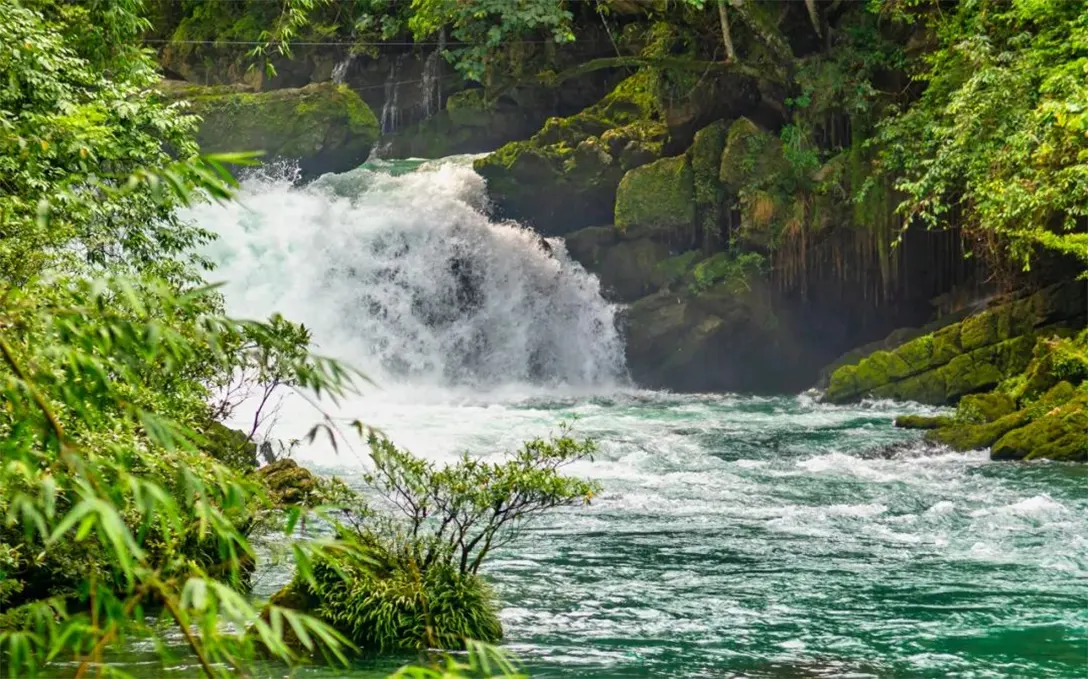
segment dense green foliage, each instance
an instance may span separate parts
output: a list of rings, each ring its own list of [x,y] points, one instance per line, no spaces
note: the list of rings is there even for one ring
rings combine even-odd
[[[915,66],[915,77],[926,86],[920,98],[881,124],[879,138],[886,166],[897,178],[896,186],[907,195],[899,209],[931,226],[938,226],[959,209],[966,224],[1007,241],[1020,261],[1028,263],[1036,245],[1074,255],[1088,265],[1088,134],[1088,12],[1079,0],[988,0],[983,2],[957,3],[949,11],[906,15],[924,23],[939,45]]]
[[[574,440],[565,430],[557,438],[532,440],[503,462],[493,463],[465,456],[453,464],[438,465],[415,456],[376,434],[370,436],[370,455],[373,467],[364,480],[379,499],[371,505],[349,491],[342,517],[337,522],[339,533],[350,543],[365,546],[363,559],[351,553],[328,557],[314,565],[312,577],[302,572],[276,599],[312,612],[362,648],[378,650],[401,649],[460,648],[468,638],[493,643],[503,635],[492,593],[478,571],[489,554],[516,539],[530,520],[549,510],[588,503],[599,490],[598,484],[562,475],[561,468],[594,453],[594,443]]]

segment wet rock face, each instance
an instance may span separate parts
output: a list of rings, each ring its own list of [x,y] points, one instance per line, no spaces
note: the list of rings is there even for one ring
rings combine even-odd
[[[627,171],[660,157],[667,134],[645,75],[639,74],[625,80],[599,102],[570,117],[548,119],[540,130],[529,139],[510,143],[475,163],[475,168],[488,182],[489,194],[499,215],[532,225],[545,236],[562,235],[587,226],[612,223],[617,186]]]
[[[852,365],[840,367],[832,373],[824,399],[833,403],[846,403],[868,397],[897,399],[935,405],[955,404],[964,395],[992,389],[1002,381],[1024,371],[1032,359],[1032,354],[1037,338],[1083,326],[1086,304],[1083,284],[1071,283],[1052,286],[1029,296],[972,316],[961,322],[912,340],[891,351],[878,351]]]
[[[626,318],[627,358],[632,377],[641,385],[687,391],[733,391],[751,393],[781,393],[795,389],[797,375],[806,358],[806,352],[788,318],[776,313],[773,291],[763,282],[753,279],[748,290],[739,290],[724,281],[705,290],[667,289],[639,300],[629,308]]]
[[[378,136],[378,123],[372,111],[353,91],[343,85],[325,83],[265,92],[252,92],[238,86],[206,87],[164,80],[162,91],[170,98],[188,101],[194,112],[202,118],[198,138],[202,151],[208,153],[247,151],[263,151],[265,163],[280,160],[297,161],[304,178],[311,178],[327,172],[340,172],[355,168],[365,160]]]
[[[293,459],[284,458],[259,469],[257,474],[268,487],[270,497],[277,506],[307,505],[312,504],[318,491],[318,478],[311,472],[305,468],[298,465]]]

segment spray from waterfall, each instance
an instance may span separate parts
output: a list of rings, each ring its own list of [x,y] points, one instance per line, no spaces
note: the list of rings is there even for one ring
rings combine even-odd
[[[472,168],[470,156],[411,165],[378,162],[342,175],[326,175],[307,187],[293,187],[290,177],[262,175],[245,180],[237,203],[196,207],[191,217],[220,235],[207,254],[217,265],[230,313],[257,318],[277,311],[310,327],[322,353],[345,359],[384,388],[486,390],[521,384],[588,388],[616,383],[624,374],[623,350],[615,322],[615,308],[600,297],[598,280],[566,256],[561,240],[545,245],[539,235],[512,222],[494,222],[486,214],[485,184]]]

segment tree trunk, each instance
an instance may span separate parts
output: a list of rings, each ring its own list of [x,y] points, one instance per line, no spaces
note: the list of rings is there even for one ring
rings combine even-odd
[[[804,0],[812,23],[817,36],[822,37],[822,33],[820,24],[820,20],[816,9],[815,0]]]
[[[721,27],[722,37],[723,43],[725,47],[727,59],[731,61],[736,59],[735,50],[731,36],[728,19],[726,5],[726,0],[718,0],[718,9]]]

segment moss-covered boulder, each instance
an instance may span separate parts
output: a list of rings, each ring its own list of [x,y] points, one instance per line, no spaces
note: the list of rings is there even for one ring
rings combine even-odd
[[[964,396],[958,404],[955,416],[934,418],[907,416],[896,419],[896,426],[931,430],[925,435],[928,440],[962,450],[990,448],[993,459],[1047,459],[1088,461],[1088,329],[1073,337],[1061,338],[1042,337],[1037,341],[1031,360],[1023,373],[1007,379],[991,392]],[[1034,388],[1049,385],[1045,392]]]
[[[625,330],[628,366],[634,379],[641,385],[687,391],[736,391],[760,393],[773,393],[787,390],[805,356],[787,319],[776,313],[773,290],[763,279],[754,278],[740,291],[725,281],[703,290],[681,282],[630,305],[625,318]]]
[[[1083,328],[1086,303],[1083,284],[1071,283],[1052,286],[912,340],[890,351],[877,351],[851,365],[842,366],[832,373],[823,399],[830,402],[843,403],[869,397],[897,399],[937,405],[955,404],[963,395],[991,390],[1004,380],[1023,373],[1031,362],[1038,337],[1071,332],[1068,327]]]
[[[694,241],[693,229],[695,221],[694,174],[685,155],[660,159],[627,172],[619,184],[616,195],[615,214],[615,226],[621,233],[633,237],[650,236],[659,240],[689,247]]]
[[[1088,461],[1088,392],[1081,391],[1078,395],[1061,405],[1054,407],[1024,426],[1010,430],[992,445],[991,458],[999,460],[1018,460],[1047,459],[1069,461]]]
[[[257,473],[268,489],[270,498],[276,506],[309,506],[318,502],[320,491],[320,480],[307,469],[298,465],[293,459],[284,458],[260,468]]]
[[[497,210],[502,216],[530,223],[545,235],[561,235],[591,225],[612,223],[616,189],[626,171],[659,157],[667,134],[649,83],[649,75],[639,73],[625,80],[603,99],[574,116],[548,119],[542,128],[529,139],[510,143],[476,162],[474,167],[488,182],[489,194]]]
[[[329,83],[309,85],[301,88],[254,92],[239,86],[207,87],[165,80],[161,89],[168,97],[188,101],[193,111],[202,118],[197,137],[203,153],[248,151],[263,151],[265,161],[285,160],[297,161],[303,177],[314,177],[326,172],[340,172],[355,168],[365,160],[379,135],[378,122],[373,113],[356,93],[346,86]]]
[[[685,154],[692,169],[694,192],[696,237],[706,252],[717,251],[724,246],[721,230],[726,193],[725,188],[720,180],[720,165],[728,130],[725,121],[718,121],[696,132],[692,145]]]
[[[668,246],[649,238],[635,239],[621,239],[612,227],[589,227],[567,235],[565,239],[568,254],[600,279],[604,294],[610,299],[622,302],[632,302],[661,288],[668,280],[668,276],[659,269],[659,265],[672,256]]]

